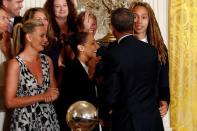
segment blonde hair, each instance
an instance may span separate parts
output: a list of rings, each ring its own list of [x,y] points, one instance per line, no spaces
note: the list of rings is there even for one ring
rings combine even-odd
[[[33,7],[35,8],[31,8],[27,10],[23,16],[22,20],[22,24],[23,23],[28,20],[31,19],[33,19],[36,12],[41,12],[45,15],[48,20],[47,36],[50,40],[51,40],[55,39],[54,32],[52,28],[50,18],[47,12],[44,8],[38,7]]]
[[[147,9],[149,18],[149,23],[147,29],[147,34],[146,32],[149,42],[157,49],[158,53],[158,56],[160,63],[166,63],[167,57],[167,49],[164,43],[158,23],[155,16],[154,12],[149,4],[146,2],[133,1],[131,4],[129,9],[133,12],[133,11],[137,6],[141,6]]]
[[[26,21],[22,24],[23,23],[18,23],[18,24],[14,26],[13,35],[14,52],[15,56],[16,55],[20,53],[20,52],[24,50],[25,45],[26,41],[25,36],[26,34],[34,32],[36,27],[43,26],[45,25],[41,22],[41,21],[33,19],[30,19]]]

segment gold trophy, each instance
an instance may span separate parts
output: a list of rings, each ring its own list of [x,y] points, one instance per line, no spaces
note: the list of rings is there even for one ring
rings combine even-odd
[[[90,103],[86,101],[78,101],[74,103],[69,107],[69,108],[67,112],[66,119],[68,125],[72,130],[73,131],[89,131],[93,130],[96,125],[98,124],[98,113],[95,107],[95,106]]]

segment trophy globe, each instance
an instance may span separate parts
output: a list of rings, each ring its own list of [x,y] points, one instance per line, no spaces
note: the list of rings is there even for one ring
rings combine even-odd
[[[78,101],[74,103],[69,107],[67,112],[66,119],[68,125],[72,130],[73,131],[89,131],[93,130],[96,125],[97,125],[98,121],[98,113],[95,107],[95,106],[90,103],[86,101]]]

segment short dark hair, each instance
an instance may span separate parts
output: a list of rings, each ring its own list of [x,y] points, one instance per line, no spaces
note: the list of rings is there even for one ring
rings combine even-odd
[[[83,45],[86,41],[88,36],[88,32],[78,32],[76,33],[75,33],[71,36],[70,41],[70,45],[72,49],[76,56],[78,56],[78,51],[77,46],[79,45]]]
[[[111,19],[111,23],[112,25],[117,31],[123,33],[121,32],[126,32],[130,31],[128,32],[132,31],[133,27],[133,23],[134,19],[133,15],[129,9],[123,8],[119,8],[117,9],[113,11],[112,10]]]

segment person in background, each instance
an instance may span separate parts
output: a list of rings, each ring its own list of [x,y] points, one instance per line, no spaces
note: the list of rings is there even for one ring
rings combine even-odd
[[[1,63],[6,60],[11,58],[13,55],[11,49],[10,33],[8,32],[9,24],[9,17],[7,13],[4,9],[0,8],[0,52],[1,52],[0,54],[2,62]]]
[[[48,21],[48,15],[45,10],[39,7],[33,7],[35,8],[31,8],[27,10],[26,11],[23,16],[22,21],[21,19],[21,23],[23,23],[28,20],[31,19],[35,19],[39,20],[43,23],[45,28],[47,31],[47,38],[49,39],[48,41],[54,40],[55,39],[53,35],[53,30],[52,30],[49,22]],[[19,52],[21,46],[22,46],[19,42],[15,41],[18,39],[14,39],[13,42],[15,46],[15,54],[17,55]]]
[[[75,57],[73,61],[67,65],[68,66],[64,69],[62,82],[60,88],[60,95],[57,101],[59,107],[57,107],[58,118],[59,118],[61,130],[64,131],[70,131],[65,121],[66,115],[66,113],[70,105],[78,101],[83,100],[87,101],[91,103],[95,106],[97,107],[97,92],[95,88],[95,83],[89,78],[88,73],[88,69],[89,67],[88,63],[91,59],[92,57],[96,57],[96,51],[98,48],[98,46],[92,34],[90,34],[87,32],[80,32],[73,34],[71,40],[73,44],[72,45],[72,49],[75,54]]]
[[[96,85],[97,95],[98,93],[97,98],[99,103],[100,101],[100,97],[103,93],[102,94],[103,88],[103,72],[104,64],[102,59],[105,54],[106,49],[105,45],[100,42],[97,42],[97,43],[99,47],[96,52],[96,53],[95,57],[93,57],[89,60],[88,65],[88,75],[91,80],[95,82]],[[78,32],[87,32],[95,36],[97,29],[97,19],[95,15],[89,11],[82,11],[82,13],[81,11],[77,17],[76,22]],[[102,127],[102,130],[105,131],[109,130],[109,126],[107,127],[105,123],[105,127]]]
[[[97,20],[96,16],[92,13],[88,11],[82,11],[84,12],[80,12],[77,17],[76,21],[76,25],[78,30],[78,32],[87,32],[91,33],[95,36],[97,28]]]
[[[60,127],[59,126],[56,114],[54,107],[51,102],[57,99],[59,94],[53,72],[53,65],[51,59],[47,56],[38,52],[43,51],[48,42],[46,36],[47,32],[45,28],[43,23],[39,20],[30,19],[22,24],[17,24],[14,29],[14,37],[17,37],[18,41],[22,45],[19,54],[14,58],[9,61],[6,75],[5,86],[5,103],[6,107],[13,110],[11,117],[10,131],[11,130],[53,130],[58,131]]]
[[[77,10],[75,8],[74,4],[69,0],[47,0],[44,5],[44,9],[48,12],[49,16],[52,21],[52,27],[55,33],[55,36],[60,39],[62,34],[66,35],[66,36],[71,34],[76,31],[75,22],[75,20],[77,16]]]
[[[12,58],[13,54],[12,55],[11,48],[10,33],[8,32],[9,22],[9,16],[5,10],[3,10],[0,6],[0,112],[1,116],[5,116],[7,115],[7,111],[4,105],[4,92],[5,86],[4,82],[5,78],[5,72],[7,65],[7,61]],[[3,128],[6,123],[4,118],[7,118],[5,117],[1,117],[2,124],[1,122],[0,125],[0,130],[4,130]],[[4,125],[3,124],[4,122]]]
[[[44,9],[40,7],[35,7],[31,8],[27,10],[26,11],[23,16],[22,23],[23,23],[28,20],[31,19],[35,19],[39,20],[43,23],[45,28],[47,31],[47,37],[49,40],[47,41],[51,42],[50,41],[55,39],[54,32],[51,25],[51,20],[50,22],[49,16],[45,9]]]
[[[148,3],[144,2],[132,2],[130,7],[130,11],[134,14],[134,25],[133,27],[135,36],[140,40],[145,42],[145,44],[150,44],[157,49],[159,62],[158,65],[158,74],[157,83],[159,109],[160,111],[161,117],[165,116],[168,110],[168,106],[170,101],[170,97],[169,80],[169,69],[168,52],[163,40],[159,26],[154,13],[151,7]]]
[[[145,44],[141,41],[137,39],[132,35],[133,29],[133,23],[134,17],[130,10],[125,8],[118,8],[112,12],[111,17],[111,26],[113,35],[116,37],[117,41],[116,45],[113,46],[108,49],[106,59],[107,59],[106,70],[104,81],[105,87],[105,94],[103,100],[104,100],[100,107],[100,118],[104,120],[107,115],[104,115],[111,113],[112,117],[112,131],[164,131],[162,120],[158,107],[157,98],[157,86],[156,88],[157,81],[158,69],[157,71],[158,59],[157,50],[150,44]]]
[[[82,11],[84,12],[80,12],[78,16],[77,15],[76,24],[78,31],[79,32],[87,32],[93,35],[94,36],[95,36],[97,28],[97,19],[95,15],[88,11]],[[98,63],[100,62],[101,58],[100,56],[96,55],[96,57],[93,57],[89,62],[89,75],[90,79],[94,79],[96,68]],[[99,47],[97,51],[100,49]],[[100,44],[99,46],[101,46]]]
[[[45,5],[44,3],[44,8],[48,13],[49,14],[53,29],[56,37],[62,44],[62,48],[59,59],[59,63],[60,67],[65,67],[66,64],[74,58],[74,54],[71,49],[68,41],[69,37],[75,32],[77,31],[76,27],[75,22],[77,15],[77,11],[72,1],[73,0],[46,0]]]
[[[0,7],[4,9],[8,14],[10,18],[9,19],[9,32],[12,33],[13,26],[17,23],[19,23],[21,21],[22,17],[20,17],[20,11],[23,7],[23,0],[0,0]]]

